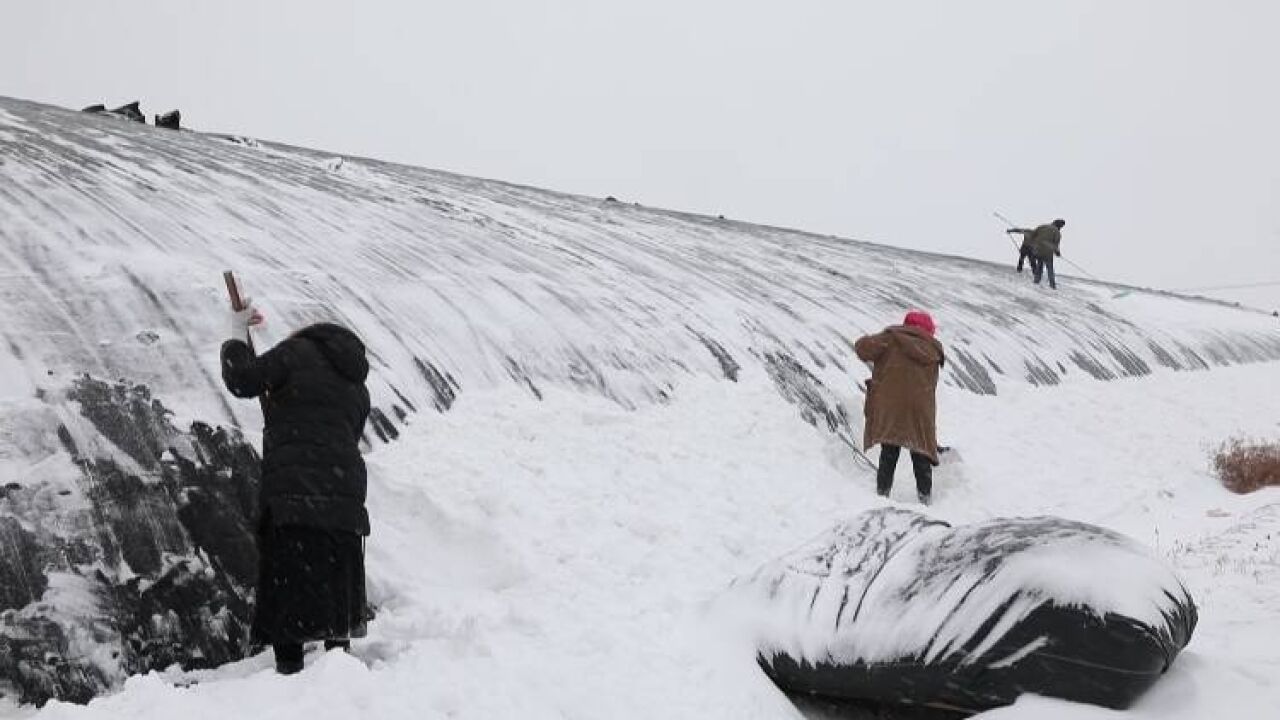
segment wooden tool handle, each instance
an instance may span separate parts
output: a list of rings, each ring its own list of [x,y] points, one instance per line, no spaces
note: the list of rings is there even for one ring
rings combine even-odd
[[[239,311],[244,309],[243,301],[236,278],[232,270],[225,270],[223,275],[231,305],[231,308],[235,311]]]

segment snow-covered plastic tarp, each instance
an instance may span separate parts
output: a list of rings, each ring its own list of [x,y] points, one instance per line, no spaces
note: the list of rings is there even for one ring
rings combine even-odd
[[[812,542],[735,582],[733,596],[744,600],[756,628],[760,666],[783,690],[826,697],[941,706],[973,711],[1011,703],[1024,692],[1120,708],[1127,707],[1162,675],[1189,640],[1198,618],[1191,596],[1170,568],[1137,542],[1103,528],[1054,517],[994,520],[959,528],[904,509],[878,508],[841,523]]]

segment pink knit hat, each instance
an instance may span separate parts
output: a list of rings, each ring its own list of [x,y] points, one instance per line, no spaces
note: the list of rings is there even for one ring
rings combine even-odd
[[[905,325],[919,328],[925,331],[931,336],[935,335],[936,325],[929,313],[919,310],[912,310],[906,314],[903,323]]]

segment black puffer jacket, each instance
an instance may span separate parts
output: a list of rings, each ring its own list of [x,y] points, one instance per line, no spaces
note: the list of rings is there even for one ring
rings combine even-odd
[[[261,503],[265,518],[276,525],[300,525],[369,534],[369,520],[364,506],[366,495],[366,470],[358,446],[370,408],[370,397],[364,384],[369,368],[363,343],[350,331],[338,325],[323,323],[303,328],[258,358],[246,343],[235,339],[225,342],[221,352],[223,380],[230,392],[239,398],[263,397],[264,427]]]

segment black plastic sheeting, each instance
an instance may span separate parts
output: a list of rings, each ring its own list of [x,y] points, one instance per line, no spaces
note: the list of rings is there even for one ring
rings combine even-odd
[[[817,541],[734,584],[738,591],[765,603],[761,609],[774,615],[770,629],[761,630],[759,664],[783,691],[837,700],[857,700],[900,705],[922,705],[976,712],[1013,703],[1020,694],[1029,693],[1120,709],[1127,708],[1159,679],[1190,639],[1198,618],[1195,604],[1175,576],[1137,544],[1109,530],[1057,518],[1004,519],[958,528],[903,509],[882,508],[862,514]],[[1042,573],[1028,570],[1028,557],[1063,557],[1050,546],[1058,543],[1067,555],[1085,546],[1081,560],[1103,569],[1111,552],[1128,578],[1170,578],[1169,582],[1136,582],[1137,589],[1148,594],[1153,610],[1146,621],[1072,601],[1056,602],[1050,590],[1037,584]],[[889,657],[858,645],[859,627],[883,634],[920,613],[919,602],[934,605],[930,617],[964,615],[963,606],[990,584],[1005,592],[1011,575],[1027,582],[1007,589],[1008,598],[957,635],[955,624],[941,623],[953,640],[932,637],[918,647]],[[822,639],[817,619],[831,627],[830,643],[824,651],[813,652],[815,632]],[[829,602],[839,604],[832,623],[821,608]],[[787,620],[796,618],[793,637],[788,637]],[[1108,582],[1106,570],[1095,573],[1099,583]],[[1115,592],[1134,593],[1134,581]],[[1142,572],[1141,562],[1152,562],[1151,572]],[[956,607],[938,608],[940,598]],[[1097,597],[1108,597],[1108,589],[1100,588]],[[1021,554],[1016,571],[1010,567]]]

